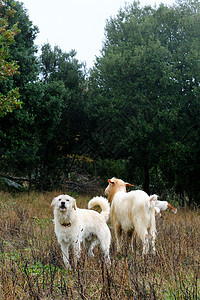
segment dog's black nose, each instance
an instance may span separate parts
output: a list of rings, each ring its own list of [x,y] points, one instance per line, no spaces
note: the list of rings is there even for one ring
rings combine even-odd
[[[65,207],[65,202],[61,202],[61,207]]]

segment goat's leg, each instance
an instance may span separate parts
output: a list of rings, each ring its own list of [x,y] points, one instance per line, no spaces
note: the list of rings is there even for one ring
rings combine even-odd
[[[137,223],[136,221],[135,227],[135,231],[140,238],[142,242],[143,249],[142,254],[143,256],[147,254],[149,250],[149,236],[147,228],[148,227],[144,225],[146,224],[142,224],[142,218],[141,221],[139,219]]]
[[[146,232],[142,239],[143,250],[142,254],[145,255],[148,253],[149,249],[149,239],[148,232]]]
[[[151,233],[150,234],[151,246],[152,253],[155,254],[156,253],[155,244],[156,234],[154,230],[149,232]]]
[[[155,236],[152,236],[151,241],[152,247],[152,251],[155,255],[156,252],[155,245]]]
[[[121,250],[121,243],[122,231],[121,226],[120,224],[116,224],[114,230],[115,230],[115,234],[117,245],[117,252],[120,252]]]
[[[133,253],[134,252],[133,243],[135,242],[136,236],[134,230],[133,230],[131,238],[131,252]]]
[[[157,233],[156,229],[156,225],[155,212],[155,206],[153,206],[155,205],[151,206],[150,213],[150,226],[149,231],[151,242],[151,249],[154,254],[155,254],[156,250],[155,251],[155,247],[156,231]]]

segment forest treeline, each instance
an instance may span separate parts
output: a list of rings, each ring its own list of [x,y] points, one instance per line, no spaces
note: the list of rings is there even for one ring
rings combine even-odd
[[[166,196],[174,194],[179,195],[179,199],[187,198],[190,203],[200,204],[200,23],[200,2],[195,0],[179,1],[169,7],[162,4],[156,7],[147,6],[143,7],[138,3],[127,4],[119,10],[117,16],[109,18],[105,25],[105,36],[100,56],[96,60],[93,68],[88,71],[83,63],[76,59],[76,51],[64,52],[56,45],[53,49],[49,43],[42,45],[39,55],[35,40],[39,30],[30,20],[26,9],[21,2],[9,0],[0,0],[0,52],[0,172],[1,176],[24,178],[29,182],[29,187],[44,190],[54,189],[65,179],[71,178],[74,171],[101,179],[106,185],[106,179],[114,176],[122,178],[142,188],[147,192]]]

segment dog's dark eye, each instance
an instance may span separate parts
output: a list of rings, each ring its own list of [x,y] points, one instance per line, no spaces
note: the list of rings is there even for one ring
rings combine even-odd
[[[68,199],[66,199],[66,201],[71,201]]]
[[[58,200],[61,201],[61,198]]]

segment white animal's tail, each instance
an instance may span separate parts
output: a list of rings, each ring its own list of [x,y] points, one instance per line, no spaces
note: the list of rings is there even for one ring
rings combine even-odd
[[[157,201],[158,197],[155,193],[154,195],[151,195],[150,198],[150,203],[152,203],[152,201]]]
[[[95,206],[100,206],[102,210],[101,214],[105,219],[107,222],[109,218],[110,209],[110,205],[107,199],[101,196],[97,196],[93,198],[88,202],[88,209],[90,209]]]

